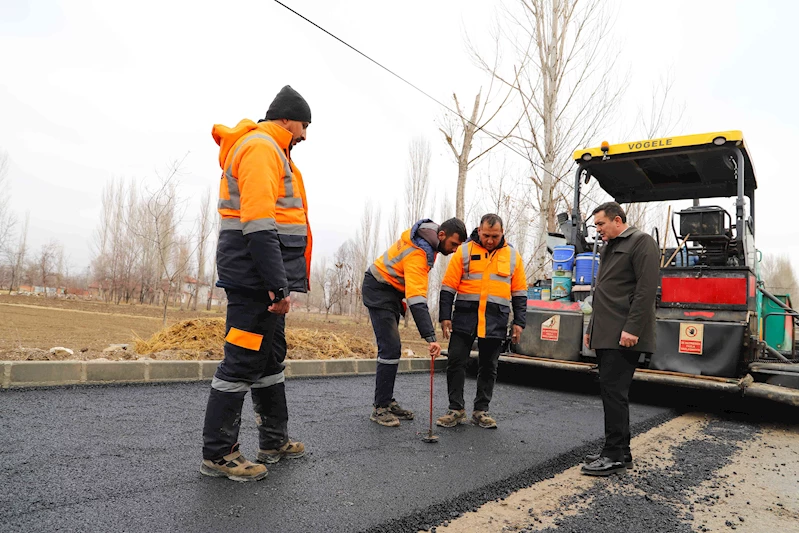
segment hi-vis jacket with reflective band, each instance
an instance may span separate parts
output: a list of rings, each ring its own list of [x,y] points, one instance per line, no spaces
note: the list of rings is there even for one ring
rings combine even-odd
[[[217,125],[213,127],[213,136],[220,147],[219,162],[223,172],[221,177],[218,209],[222,219],[217,256],[220,286],[227,288],[270,290],[288,287],[292,291],[306,292],[310,276],[312,237],[308,222],[306,194],[301,174],[288,156],[293,134],[277,124],[270,122],[255,123],[246,119],[233,128]]]
[[[511,307],[513,308],[513,323],[524,328],[526,321],[527,286],[522,257],[513,247],[502,241],[499,247],[489,253],[480,243],[475,232],[470,240],[460,246],[452,256],[443,281],[439,301],[439,320],[452,320],[452,330],[484,338],[505,338]],[[454,316],[452,309],[454,299]]]
[[[407,304],[411,311],[420,334],[429,342],[435,341],[435,331],[431,320],[427,303],[428,281],[428,276],[431,266],[428,262],[427,253],[412,241],[412,228],[405,231],[397,242],[390,247],[370,266],[369,271],[376,280],[384,284],[389,285],[405,297]],[[426,227],[438,231],[438,225],[432,222],[424,222],[419,226]],[[434,253],[433,262],[437,254]]]

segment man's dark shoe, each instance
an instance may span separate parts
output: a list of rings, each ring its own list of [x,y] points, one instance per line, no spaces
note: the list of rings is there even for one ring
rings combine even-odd
[[[617,473],[622,473],[626,472],[626,468],[624,462],[617,462],[605,457],[600,457],[600,458],[588,464],[584,464],[581,469],[581,473],[585,475],[598,476],[608,476]]]
[[[601,454],[589,454],[585,456],[584,461],[585,464],[589,464],[599,459]],[[633,468],[633,460],[631,455],[625,454],[624,459],[624,464],[626,468]]]

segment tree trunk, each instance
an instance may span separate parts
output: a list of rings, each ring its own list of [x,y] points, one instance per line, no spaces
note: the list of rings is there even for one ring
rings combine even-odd
[[[167,314],[168,310],[169,298],[171,290],[171,286],[169,286],[164,296],[163,316],[162,319],[162,326],[166,328],[167,322]]]
[[[468,163],[463,158],[459,158],[458,165],[457,192],[456,190],[456,212],[455,216],[459,219],[463,221],[465,217],[465,196],[468,167]]]

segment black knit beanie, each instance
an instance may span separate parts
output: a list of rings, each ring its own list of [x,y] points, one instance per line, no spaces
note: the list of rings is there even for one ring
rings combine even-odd
[[[265,120],[269,120],[286,119],[301,122],[311,122],[311,111],[309,106],[305,99],[296,91],[291,86],[286,85],[278,93],[270,105],[266,115]]]

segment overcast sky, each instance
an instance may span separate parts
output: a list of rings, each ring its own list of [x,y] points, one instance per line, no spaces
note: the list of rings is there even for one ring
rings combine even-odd
[[[213,123],[233,125],[243,118],[261,119],[277,90],[289,83],[308,100],[314,117],[306,141],[292,153],[305,178],[317,253],[329,254],[354,233],[364,204],[369,198],[383,208],[384,221],[394,201],[403,195],[408,143],[414,136],[426,136],[433,149],[432,177],[439,196],[454,189],[456,168],[437,128],[441,107],[270,0],[187,1],[177,0],[104,1],[6,0],[0,1],[0,148],[9,155],[12,205],[21,218],[29,211],[31,251],[53,238],[63,243],[73,270],[85,268],[92,256],[91,237],[99,218],[101,189],[113,178],[134,179],[146,186],[172,161],[183,158],[181,186],[187,198],[198,199],[206,189],[219,187],[218,149],[210,134]],[[788,253],[799,266],[799,246],[793,212],[799,189],[792,157],[799,145],[799,112],[795,97],[799,79],[794,63],[799,2],[677,1],[656,3],[627,0],[618,3],[614,35],[621,47],[620,77],[629,71],[629,84],[615,122],[595,141],[624,142],[638,107],[649,98],[653,84],[671,68],[675,78],[674,101],[685,104],[684,134],[739,129],[743,131],[758,173],[758,247],[768,253]],[[287,4],[443,101],[456,92],[468,101],[488,80],[471,62],[463,41],[466,34],[479,45],[490,45],[489,30],[497,2],[489,0],[407,0],[403,3],[356,0],[285,0]],[[186,218],[194,217],[198,208],[192,204]]]

